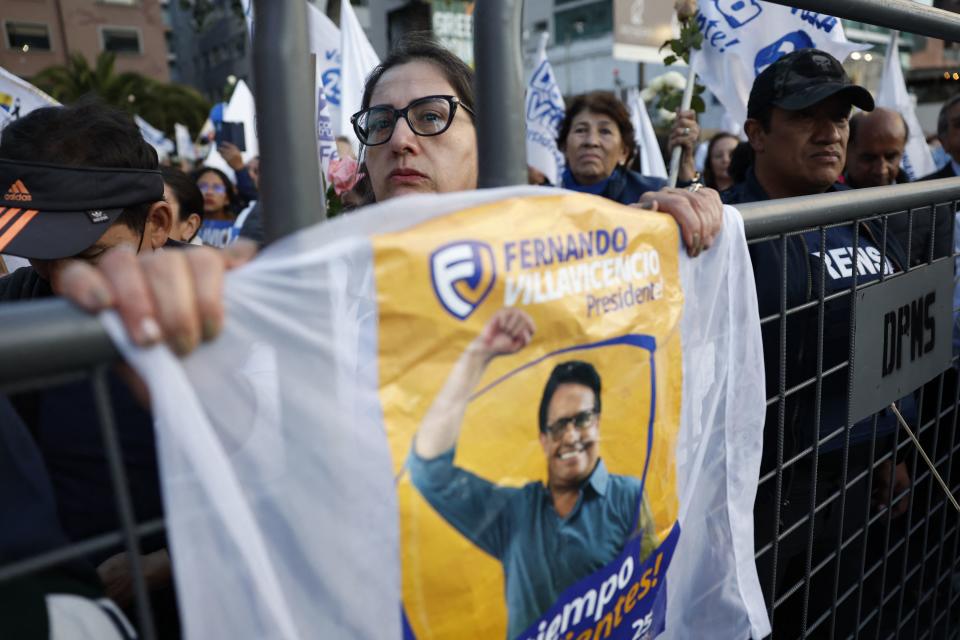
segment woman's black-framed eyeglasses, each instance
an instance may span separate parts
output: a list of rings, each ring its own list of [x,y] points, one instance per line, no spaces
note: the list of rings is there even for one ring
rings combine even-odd
[[[434,95],[420,98],[409,103],[405,108],[397,109],[387,106],[374,106],[356,113],[351,118],[351,123],[360,142],[367,146],[376,146],[389,142],[400,118],[404,118],[412,131],[418,136],[434,136],[442,134],[450,127],[459,106],[475,118],[475,112],[455,96],[445,95]]]

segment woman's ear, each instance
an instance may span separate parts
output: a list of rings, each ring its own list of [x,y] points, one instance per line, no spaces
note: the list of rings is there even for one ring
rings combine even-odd
[[[144,233],[144,241],[149,244],[152,251],[163,246],[167,241],[171,233],[173,221],[172,211],[168,203],[164,201],[158,201],[151,206],[147,216]]]
[[[202,219],[197,213],[191,213],[186,219],[181,221],[180,224],[181,238],[184,238],[184,242],[189,242],[193,240],[202,224]]]

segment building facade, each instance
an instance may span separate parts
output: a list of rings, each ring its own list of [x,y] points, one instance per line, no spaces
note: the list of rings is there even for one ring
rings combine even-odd
[[[245,21],[238,13],[230,0],[206,0],[206,11],[196,14],[190,5],[184,6],[177,0],[170,0],[167,10],[169,23],[170,73],[173,81],[194,87],[212,102],[219,102],[230,92],[232,83],[240,78],[252,86],[252,46]]]
[[[162,5],[171,0],[0,0],[0,28],[3,40],[0,49],[0,66],[22,77],[29,78],[48,66],[64,64],[71,53],[81,53],[91,65],[102,51],[116,53],[115,71],[120,72],[137,72],[160,81],[169,81],[168,53]]]

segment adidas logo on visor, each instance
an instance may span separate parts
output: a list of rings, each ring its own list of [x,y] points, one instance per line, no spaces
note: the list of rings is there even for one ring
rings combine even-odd
[[[10,187],[4,197],[5,200],[12,201],[17,201],[28,202],[32,200],[32,196],[22,181],[17,179]]]

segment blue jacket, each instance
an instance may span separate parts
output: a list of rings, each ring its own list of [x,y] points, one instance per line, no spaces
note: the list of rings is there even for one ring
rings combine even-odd
[[[785,255],[780,238],[750,244],[760,319],[779,315],[784,262],[786,266],[786,303],[788,309],[819,299],[821,276],[821,238],[819,229],[788,237]],[[903,271],[906,265],[905,253],[893,235],[887,234],[885,262],[880,244],[883,235],[881,226],[874,222],[860,223],[856,257],[853,250],[853,224],[837,226],[825,230],[824,295],[850,290],[855,269],[858,283],[879,279],[881,269],[887,273]],[[786,347],[783,357],[786,367],[786,390],[816,376],[818,348],[818,311],[815,305],[787,316]],[[785,459],[812,445],[816,422],[815,383],[787,397],[784,419]],[[838,451],[843,445],[842,431],[847,419],[847,368],[823,378],[819,432],[821,439],[831,433],[839,434],[820,446],[821,452]],[[823,368],[825,372],[849,358],[849,333],[850,311],[849,296],[842,295],[824,304]],[[775,397],[779,393],[781,353],[779,317],[761,325],[764,353],[767,398]],[[731,205],[769,200],[751,168],[744,181],[721,194],[723,202]],[[763,460],[763,470],[772,469],[775,462],[778,407],[776,402],[768,411]],[[873,437],[873,420],[867,419],[855,425],[851,434],[851,444],[866,443]],[[877,435],[890,434],[896,427],[895,417],[884,411],[878,420]],[[849,190],[844,184],[834,184],[827,192]]]
[[[645,176],[625,168],[618,166],[606,180],[596,185],[581,185],[577,183],[568,169],[563,172],[562,183],[563,188],[581,192],[599,195],[623,204],[635,204],[643,194],[649,191],[657,191],[666,185],[666,180],[660,178]]]

